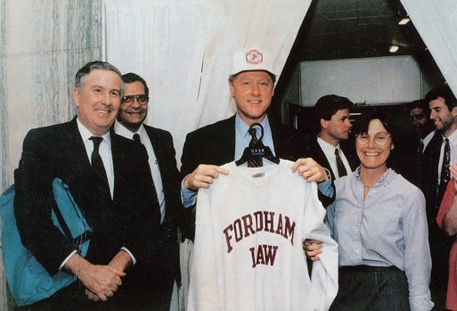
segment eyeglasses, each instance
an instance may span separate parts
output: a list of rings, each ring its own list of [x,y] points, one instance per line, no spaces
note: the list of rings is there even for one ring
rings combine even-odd
[[[383,132],[375,134],[374,137],[374,142],[379,146],[384,146],[388,141],[388,140],[391,136],[391,134],[387,133],[381,133]],[[356,138],[359,143],[363,145],[368,143],[368,141],[372,138],[366,133],[361,133],[356,135]]]
[[[139,104],[143,105],[147,103],[149,99],[149,98],[147,95],[143,94],[141,95],[135,95],[123,96],[122,99],[122,103],[127,104],[133,104],[134,100],[136,99]]]
[[[418,113],[420,114],[415,114],[411,115],[412,118],[418,120],[422,119],[426,116],[425,115],[424,113]]]

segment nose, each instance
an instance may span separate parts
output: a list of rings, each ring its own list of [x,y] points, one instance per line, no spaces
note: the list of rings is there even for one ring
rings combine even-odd
[[[374,148],[378,145],[375,142],[375,137],[370,137],[367,143],[367,146],[370,148]]]
[[[260,88],[257,84],[253,84],[251,88],[251,92],[253,95],[257,95],[260,94]]]
[[[113,99],[111,95],[110,93],[109,95],[109,91],[108,93],[104,94],[105,99],[104,102],[107,105],[113,105]]]
[[[135,108],[139,108],[141,105],[136,97],[134,97],[132,102],[131,107]]]
[[[436,114],[434,110],[432,110],[430,114],[430,119],[434,119],[436,116]]]

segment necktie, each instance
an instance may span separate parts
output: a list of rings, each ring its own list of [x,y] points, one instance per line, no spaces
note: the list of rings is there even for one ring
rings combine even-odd
[[[447,137],[444,141],[445,141],[444,152],[443,157],[443,161],[441,169],[441,175],[438,193],[437,199],[440,203],[443,196],[448,183],[450,179],[450,172],[449,168],[450,164],[450,150],[449,141]],[[437,204],[436,208],[439,208],[439,204]]]
[[[133,140],[139,143],[141,143],[140,135],[136,133],[136,134],[133,135]]]
[[[93,167],[101,181],[102,188],[106,191],[107,189],[109,192],[109,188],[106,171],[104,167],[102,159],[99,152],[99,147],[103,139],[102,137],[98,137],[92,136],[90,139],[93,141],[94,147],[91,157],[91,166]]]
[[[335,148],[335,154],[337,167],[338,173],[338,177],[342,177],[347,175],[347,172],[345,167],[339,154],[339,152],[338,148]]]
[[[251,156],[248,160],[248,167],[260,167],[263,165],[262,158],[259,156],[251,155]],[[250,146],[251,148],[258,144],[257,133],[256,129],[253,127],[252,126],[249,130],[249,134],[251,135],[251,140],[249,144],[249,148]]]
[[[423,153],[424,149],[425,144],[424,146],[424,141],[421,139],[419,143],[418,152],[420,157]]]

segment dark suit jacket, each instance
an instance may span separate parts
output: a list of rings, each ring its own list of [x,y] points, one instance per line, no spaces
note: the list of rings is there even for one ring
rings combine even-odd
[[[144,126],[152,144],[159,165],[163,188],[165,196],[167,210],[166,211],[166,220],[168,221],[172,220],[176,213],[181,207],[180,190],[181,177],[177,167],[176,156],[172,135],[167,131],[149,126],[145,125]]]
[[[332,180],[335,181],[335,175],[331,168],[330,164],[316,138],[315,138],[307,145],[306,152],[306,156],[311,157],[318,163],[323,167],[327,168],[330,171]],[[354,154],[348,150],[346,146],[342,143],[340,147],[343,151],[348,161],[352,171],[356,169],[359,163],[359,162],[355,160]]]
[[[155,274],[157,278],[161,278],[163,282],[173,280],[173,276],[179,275],[179,253],[177,241],[177,223],[178,213],[182,211],[182,207],[180,193],[181,177],[177,167],[176,156],[172,135],[167,131],[149,126],[143,125],[148,135],[151,142],[159,165],[166,205],[165,219],[160,231],[158,253],[157,255],[160,259]]]
[[[442,142],[442,136],[440,132],[436,132],[427,146],[423,153],[421,160],[421,172],[422,176],[421,181],[421,189],[423,192],[426,199],[427,205],[427,213],[429,219],[435,219],[437,213],[437,209],[435,207],[440,205],[441,198],[437,198],[437,193],[436,191],[438,183],[438,167],[441,148]]]
[[[239,159],[234,159],[235,155],[235,116],[198,129],[188,134],[183,148],[181,174],[183,177],[189,174],[200,164],[204,164],[221,165]],[[305,156],[305,139],[299,132],[276,121],[270,117],[269,119],[270,123],[275,153],[276,157],[294,161],[297,159]],[[184,234],[186,237],[193,240],[194,235],[193,220],[192,215],[188,215],[188,221],[192,219],[191,224],[183,225],[186,229]],[[335,199],[325,197],[319,193],[319,197],[324,206],[328,205]]]
[[[444,231],[440,229],[436,222],[436,217],[442,198],[437,196],[438,172],[438,166],[442,142],[442,136],[441,132],[436,132],[424,151],[421,160],[421,189],[425,196],[428,221],[430,250],[432,259],[431,288],[436,289],[440,289],[445,287],[447,283],[448,271],[449,251],[455,237],[449,237]]]
[[[96,175],[90,164],[83,141],[79,133],[76,118],[67,123],[31,130],[24,139],[22,156],[15,177],[16,194],[15,201],[15,212],[18,227],[23,243],[52,275],[56,273],[59,266],[73,249],[71,243],[64,238],[52,224],[49,216],[54,202],[51,183],[54,178],[59,177],[68,185],[74,198],[92,229],[91,242],[86,259],[93,264],[107,264],[124,245],[137,258],[137,264],[130,269],[123,283],[146,283],[149,272],[148,268],[156,264],[150,261],[150,254],[155,252],[156,238],[159,225],[159,211],[156,203],[151,200],[150,174],[146,174],[148,169],[146,151],[133,141],[126,139],[111,132],[111,147],[114,171],[114,196],[113,201],[109,194],[99,190]],[[141,276],[142,280],[134,279]]]

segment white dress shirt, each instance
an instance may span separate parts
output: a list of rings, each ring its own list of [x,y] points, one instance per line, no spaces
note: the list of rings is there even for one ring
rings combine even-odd
[[[318,136],[317,141],[324,153],[330,165],[330,167],[333,172],[335,176],[335,178],[339,178],[338,170],[337,168],[335,152],[335,148],[338,148],[340,157],[341,158],[344,165],[348,174],[353,171],[352,170],[346,157],[344,153],[341,149],[339,144],[335,147],[322,139]]]

